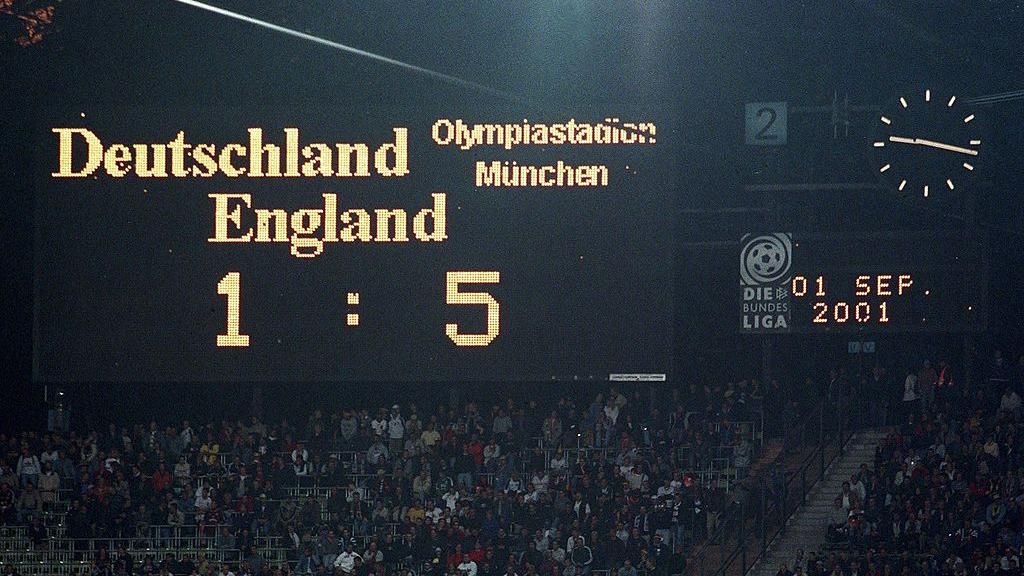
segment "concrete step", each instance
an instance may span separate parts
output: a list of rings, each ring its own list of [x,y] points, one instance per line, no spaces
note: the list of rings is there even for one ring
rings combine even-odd
[[[751,575],[775,576],[781,562],[789,565],[796,556],[796,550],[817,550],[826,539],[828,521],[833,514],[833,502],[835,497],[841,493],[843,483],[859,471],[862,464],[873,467],[876,446],[891,432],[889,428],[858,432],[845,448],[843,455],[827,468],[824,479],[813,486],[809,492],[806,504],[791,517],[785,532],[769,545],[769,556],[752,569]],[[807,479],[812,482],[816,479],[816,475]]]

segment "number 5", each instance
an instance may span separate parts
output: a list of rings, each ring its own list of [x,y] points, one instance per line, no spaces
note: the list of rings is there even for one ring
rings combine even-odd
[[[445,327],[446,335],[458,346],[488,346],[499,334],[500,317],[499,312],[499,303],[492,295],[486,292],[462,292],[458,289],[460,284],[497,284],[500,280],[499,271],[454,271],[446,273],[446,303],[454,305],[487,305],[487,334],[459,334],[457,323],[447,323]]]

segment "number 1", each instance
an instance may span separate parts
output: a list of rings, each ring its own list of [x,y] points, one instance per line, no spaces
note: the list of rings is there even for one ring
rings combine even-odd
[[[229,272],[217,283],[217,290],[218,294],[227,296],[227,334],[217,334],[217,347],[249,347],[249,335],[239,334],[240,312],[240,272]]]

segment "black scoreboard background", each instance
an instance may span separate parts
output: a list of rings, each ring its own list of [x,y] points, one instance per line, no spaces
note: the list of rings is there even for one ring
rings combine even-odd
[[[53,114],[38,125],[36,198],[34,376],[42,382],[315,381],[475,381],[606,379],[613,373],[670,373],[672,345],[672,201],[678,169],[671,125],[661,110],[581,110],[551,112],[495,106],[424,110],[334,104],[286,109],[99,109],[81,106]],[[372,147],[393,140],[393,127],[408,127],[410,175],[399,178],[112,178],[98,171],[95,178],[53,178],[58,163],[56,126],[88,128],[107,142],[164,143],[183,130],[190,142],[245,142],[248,127],[262,127],[265,142],[282,145],[284,127],[299,127],[303,142],[369,142]],[[447,193],[447,241],[435,242],[328,244],[317,258],[294,258],[287,244],[213,244],[206,240],[214,234],[214,193],[251,193],[253,208],[322,208],[324,193],[337,193],[339,208],[405,208],[412,215],[431,204],[431,192]],[[656,145],[480,147],[465,151],[431,141],[431,125],[441,117],[480,123],[598,121],[609,116],[658,124]],[[607,164],[610,184],[602,188],[475,188],[474,162],[514,160],[522,164]],[[499,282],[463,284],[461,291],[485,292],[500,304],[500,332],[487,346],[459,347],[446,334],[446,324],[456,323],[462,333],[487,333],[486,306],[446,304],[446,277],[456,271],[499,272]],[[236,272],[238,333],[249,336],[248,347],[218,347],[216,337],[230,330],[231,289],[220,282]]]

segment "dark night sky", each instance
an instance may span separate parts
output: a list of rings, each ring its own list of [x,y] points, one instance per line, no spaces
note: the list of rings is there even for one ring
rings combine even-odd
[[[742,145],[742,103],[785,99],[795,105],[827,105],[836,89],[856,103],[879,104],[905,87],[931,83],[971,96],[1024,89],[1024,51],[1020,50],[1024,8],[1018,2],[818,2],[635,2],[631,1],[509,2],[301,2],[213,0],[218,6],[483,84],[551,110],[632,104],[674,111],[681,135],[678,237],[682,241],[711,240],[733,232],[690,223],[688,209],[755,205],[762,198],[741,192],[750,159]],[[385,64],[298,40],[167,0],[64,1],[57,6],[54,27],[40,44],[22,49],[4,36],[0,49],[4,81],[0,87],[0,182],[5,204],[2,214],[5,307],[0,334],[5,389],[22,397],[38,396],[31,379],[33,193],[29,150],[38,115],[49,107],[76,104],[193,106],[255,104],[270,106],[351,102],[420,105],[464,97],[466,89]],[[986,108],[998,145],[987,177],[993,184],[978,206],[992,245],[992,304],[1010,311],[993,322],[990,339],[1004,345],[1021,346],[1021,273],[1024,203],[1020,192],[1023,100]],[[906,212],[914,222],[946,223],[942,208],[879,204],[879,212]],[[677,288],[678,332],[687,332],[686,315],[700,314],[702,293]],[[843,198],[817,199],[816,211],[842,210]]]

